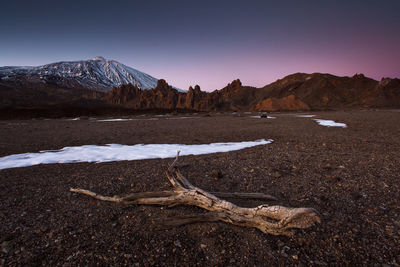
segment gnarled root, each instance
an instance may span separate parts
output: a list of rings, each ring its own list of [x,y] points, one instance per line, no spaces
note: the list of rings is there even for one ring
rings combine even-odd
[[[192,185],[179,171],[176,167],[179,155],[178,151],[176,158],[169,168],[166,173],[168,179],[173,186],[173,190],[167,191],[135,193],[123,196],[106,197],[84,189],[77,189],[71,188],[70,191],[87,195],[103,201],[119,202],[125,204],[163,205],[172,206],[183,204],[196,206],[210,211],[209,213],[193,216],[171,221],[170,225],[179,225],[196,222],[215,221],[222,221],[236,225],[259,228],[264,233],[276,235],[289,235],[293,233],[293,229],[299,228],[303,229],[311,226],[315,223],[321,223],[320,219],[316,211],[311,208],[290,208],[276,205],[270,206],[265,204],[252,208],[239,207],[232,203],[217,197],[256,198],[270,200],[276,200],[273,196],[257,193],[222,193],[220,192],[210,193]]]

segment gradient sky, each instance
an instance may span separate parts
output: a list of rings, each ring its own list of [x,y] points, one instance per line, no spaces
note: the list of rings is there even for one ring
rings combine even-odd
[[[0,66],[11,65],[40,65],[53,62],[87,59],[100,55],[108,59],[113,59],[158,78],[163,78],[176,87],[186,89],[191,85],[199,84],[203,90],[220,89],[234,79],[240,78],[243,84],[260,87],[294,72],[321,72],[344,76],[350,76],[361,73],[378,80],[382,77],[400,77],[400,0],[390,0],[331,1],[325,0],[267,1],[235,0],[167,1],[127,1],[92,1],[2,0],[0,8]]]

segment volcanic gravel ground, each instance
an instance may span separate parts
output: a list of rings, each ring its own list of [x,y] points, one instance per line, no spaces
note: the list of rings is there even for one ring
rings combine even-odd
[[[226,153],[181,157],[182,172],[194,185],[209,191],[246,192],[262,192],[276,196],[280,200],[270,203],[296,207],[314,207],[320,214],[322,223],[305,230],[298,230],[293,237],[267,235],[256,229],[240,227],[224,223],[199,223],[168,229],[161,228],[159,223],[171,217],[204,213],[200,208],[187,206],[164,207],[156,206],[126,206],[95,200],[86,196],[68,192],[70,187],[80,187],[106,195],[170,189],[164,172],[173,159],[163,159],[101,163],[82,163],[39,165],[30,167],[0,170],[0,222],[1,264],[6,266],[49,265],[114,265],[118,266],[181,265],[225,266],[278,265],[357,265],[398,266],[400,262],[400,112],[387,110],[372,111],[311,112],[321,119],[330,119],[348,124],[348,128],[322,127],[310,118],[300,118],[288,113],[275,113],[276,119],[250,118],[248,114],[194,114],[193,118],[146,120],[146,116],[136,117],[141,120],[113,122],[98,122],[87,119],[72,121],[63,119],[49,120],[14,120],[0,121],[0,156],[80,145],[95,144],[179,143],[194,144],[217,142],[251,141],[263,138],[275,140],[272,144]],[[263,203],[258,201],[230,200],[240,205],[253,206]]]

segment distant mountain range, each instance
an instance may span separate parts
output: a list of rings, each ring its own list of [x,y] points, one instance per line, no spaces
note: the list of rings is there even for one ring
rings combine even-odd
[[[0,67],[0,81],[7,84],[24,85],[30,86],[34,84],[40,83],[68,88],[82,88],[105,92],[109,92],[112,88],[127,84],[131,84],[136,86],[141,89],[148,89],[155,88],[157,83],[157,79],[147,74],[132,68],[113,60],[108,60],[99,56],[92,59],[84,61],[61,62],[53,63],[36,67]]]
[[[201,91],[199,86],[191,87],[185,92],[171,86],[164,80],[159,80],[149,75],[112,60],[107,60],[101,57],[97,57],[88,61],[61,62],[35,67],[0,67],[0,109],[5,110],[38,109],[59,110],[59,116],[71,114],[64,114],[66,110],[72,110],[76,113],[83,109],[100,110],[106,114],[107,110],[142,111],[160,110],[169,111],[177,110],[194,111],[270,111],[293,110],[318,110],[352,108],[400,108],[400,79],[382,78],[380,82],[358,73],[352,77],[340,77],[329,74],[316,73],[310,74],[298,73],[287,76],[261,88],[243,86],[240,80],[235,80],[220,90],[216,90],[210,93]]]
[[[352,77],[340,77],[328,74],[315,73],[311,74],[297,73],[285,77],[261,88],[243,86],[240,80],[235,80],[222,89],[208,93],[201,91],[199,86],[192,87],[185,93],[178,92],[171,87],[163,80],[159,80],[157,87],[154,89],[143,91],[131,85],[125,85],[114,89],[103,98],[109,103],[120,105],[136,110],[155,109],[173,110],[178,109],[200,111],[251,111],[318,110],[352,108],[393,107],[400,107],[400,79],[384,78],[379,82],[358,73]]]

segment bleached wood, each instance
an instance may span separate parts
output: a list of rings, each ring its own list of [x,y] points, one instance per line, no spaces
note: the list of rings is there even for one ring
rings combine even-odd
[[[265,233],[276,235],[289,235],[293,233],[293,229],[298,228],[307,228],[311,226],[315,223],[320,223],[320,219],[315,210],[311,208],[292,208],[276,205],[270,206],[265,204],[252,208],[240,207],[228,201],[219,198],[216,196],[227,197],[262,198],[276,200],[271,196],[259,193],[227,193],[219,192],[212,194],[192,185],[175,167],[179,157],[179,150],[176,158],[167,171],[166,174],[174,189],[170,191],[133,193],[125,196],[115,196],[111,197],[103,196],[88,190],[71,188],[70,191],[87,195],[97,199],[105,201],[119,202],[127,204],[161,205],[172,206],[184,204],[196,206],[210,211],[210,213],[184,218],[180,221],[175,220],[170,223],[173,225],[179,225],[187,223],[210,221],[222,221],[241,226],[254,227]]]

